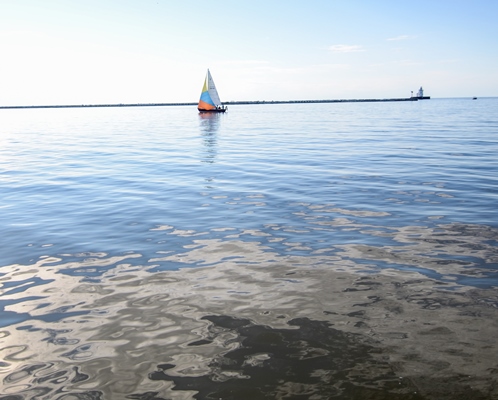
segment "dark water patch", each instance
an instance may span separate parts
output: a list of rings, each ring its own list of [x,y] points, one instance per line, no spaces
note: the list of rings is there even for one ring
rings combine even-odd
[[[210,340],[215,340],[221,331],[229,331],[236,335],[238,346],[211,360],[209,364],[210,372],[200,376],[182,376],[182,366],[171,363],[159,364],[157,371],[150,373],[149,378],[153,380],[166,380],[174,383],[174,390],[192,390],[198,392],[193,398],[202,399],[252,399],[297,398],[384,399],[424,399],[413,392],[417,389],[405,380],[400,380],[388,365],[375,359],[372,355],[376,350],[372,347],[361,343],[356,336],[331,328],[329,323],[302,318],[289,321],[290,329],[276,329],[261,325],[257,325],[246,319],[239,319],[227,316],[207,316],[202,318],[211,321]]]
[[[146,393],[136,394],[132,394],[125,397],[126,399],[137,400],[170,400],[162,397],[158,397],[158,392],[144,392]]]
[[[213,343],[212,342],[212,340],[202,339],[197,341],[189,343],[188,346],[200,346]]]

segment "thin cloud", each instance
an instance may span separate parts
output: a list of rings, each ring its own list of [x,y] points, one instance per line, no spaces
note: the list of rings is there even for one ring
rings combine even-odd
[[[412,39],[416,38],[416,36],[404,35],[400,35],[400,36],[389,38],[388,37],[387,41],[400,41],[405,40]]]
[[[346,45],[340,44],[338,45],[333,45],[329,47],[329,50],[333,52],[341,53],[360,52],[365,51],[362,46],[358,45]]]

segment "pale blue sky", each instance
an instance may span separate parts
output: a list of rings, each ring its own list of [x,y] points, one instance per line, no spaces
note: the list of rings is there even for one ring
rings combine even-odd
[[[210,67],[222,100],[279,100],[407,97],[423,85],[426,94],[437,97],[498,96],[498,1],[468,0],[367,1],[351,0],[289,0],[213,1],[210,8],[207,1],[185,0],[0,0],[0,105],[178,102],[197,102],[206,71]]]

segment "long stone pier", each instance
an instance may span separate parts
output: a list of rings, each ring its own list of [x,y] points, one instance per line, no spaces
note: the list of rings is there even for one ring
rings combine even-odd
[[[269,101],[265,100],[261,101],[230,101],[222,103],[225,105],[244,105],[267,104],[294,104],[317,103],[337,103],[360,102],[388,102],[411,101],[430,99],[429,95],[421,98],[416,97],[404,98],[367,99],[345,99],[313,100],[281,100]],[[56,108],[82,108],[105,107],[139,107],[172,106],[196,106],[198,102],[192,103],[130,103],[108,104],[83,104],[61,105],[36,105],[14,106],[0,106],[0,109],[11,109]]]

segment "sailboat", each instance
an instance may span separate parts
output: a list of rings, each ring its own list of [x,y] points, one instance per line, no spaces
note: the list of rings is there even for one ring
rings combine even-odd
[[[199,102],[198,107],[199,112],[203,113],[206,112],[225,112],[227,109],[227,107],[222,105],[213,79],[208,68],[207,72]]]

